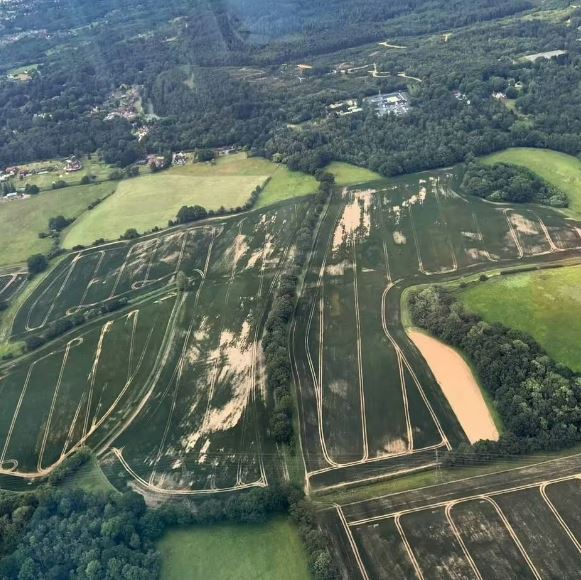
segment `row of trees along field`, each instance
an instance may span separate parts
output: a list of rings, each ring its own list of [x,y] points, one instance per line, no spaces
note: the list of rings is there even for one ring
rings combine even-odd
[[[483,385],[492,396],[506,430],[497,442],[483,441],[471,446],[463,445],[449,452],[448,463],[468,463],[502,455],[524,454],[540,450],[558,450],[581,440],[581,378],[561,363],[554,362],[530,336],[497,323],[488,324],[475,314],[468,313],[451,292],[443,288],[432,286],[410,295],[409,305],[414,324],[428,331],[434,336],[459,349],[467,356]]]
[[[156,509],[148,509],[142,496],[133,492],[89,492],[76,488],[61,488],[54,486],[70,477],[91,455],[87,450],[80,450],[78,456],[73,456],[51,475],[48,482],[31,492],[15,493],[0,491],[0,578],[16,578],[23,580],[74,578],[84,579],[137,580],[160,578],[160,557],[154,544],[169,527],[199,525],[207,526],[220,523],[259,523],[276,514],[288,514],[295,523],[304,541],[314,579],[329,580],[338,575],[328,550],[326,537],[318,528],[313,507],[298,488],[271,486],[195,502],[170,502]]]
[[[462,182],[462,187],[467,193],[496,202],[534,202],[560,208],[568,206],[568,199],[565,193],[550,185],[529,170],[525,168],[503,163],[498,163],[490,166],[472,162],[467,167]]]
[[[335,177],[328,172],[318,171],[315,175],[319,182],[319,191],[310,206],[296,235],[295,251],[291,263],[287,264],[286,271],[282,274],[275,298],[268,317],[262,342],[266,364],[266,381],[270,397],[267,406],[269,413],[269,431],[277,443],[289,444],[294,448],[295,436],[293,429],[293,410],[295,406],[291,393],[292,375],[289,357],[289,327],[296,305],[298,285],[316,234],[318,221],[325,205],[335,186]]]

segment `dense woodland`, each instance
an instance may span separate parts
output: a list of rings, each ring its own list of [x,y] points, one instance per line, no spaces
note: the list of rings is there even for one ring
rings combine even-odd
[[[525,168],[503,163],[498,163],[490,166],[477,163],[470,163],[466,169],[462,182],[462,188],[468,193],[495,202],[514,202],[518,203],[533,202],[558,207],[568,207],[568,201],[566,194],[549,185],[532,172]]]
[[[82,450],[50,476],[48,483],[31,492],[15,493],[0,491],[0,578],[15,578],[19,580],[78,579],[138,580],[160,578],[160,561],[155,543],[167,529],[175,526],[210,525],[220,523],[260,523],[277,514],[289,514],[304,540],[314,580],[329,580],[336,577],[336,570],[326,545],[325,535],[318,529],[313,508],[300,490],[291,486],[258,488],[228,496],[194,502],[168,503],[154,510],[147,508],[142,496],[133,492],[89,492],[73,487],[59,488],[54,485],[68,479],[90,456],[90,452]]]
[[[451,292],[439,287],[429,287],[410,296],[410,308],[414,323],[445,342],[461,350],[474,367],[479,378],[492,397],[505,426],[505,431],[498,442],[477,443],[471,450],[463,446],[451,453],[450,461],[466,462],[489,455],[493,458],[499,454],[518,454],[541,450],[554,450],[569,446],[581,440],[581,378],[563,365],[552,360],[530,336],[498,324],[488,324],[478,316],[467,312]]]
[[[106,162],[126,166],[149,152],[238,145],[286,162],[293,168],[314,172],[332,158],[355,163],[389,175],[446,165],[512,145],[550,147],[577,155],[581,152],[581,129],[576,113],[581,105],[581,46],[577,39],[581,16],[574,13],[566,23],[540,18],[521,19],[517,16],[533,5],[527,0],[485,0],[475,5],[467,0],[351,3],[341,0],[312,3],[299,0],[273,4],[258,0],[177,2],[161,7],[148,0],[124,4],[103,0],[77,11],[68,11],[61,24],[52,11],[54,0],[35,0],[36,10],[47,9],[48,18],[27,24],[50,31],[46,35],[24,38],[0,45],[1,67],[6,73],[12,66],[41,63],[29,82],[0,81],[0,167],[40,159],[100,151]],[[339,98],[351,98],[396,89],[410,89],[413,109],[408,116],[376,118],[371,110],[338,119],[327,119],[325,106]],[[367,74],[340,82],[331,72],[334,65],[346,59],[358,64],[370,49],[346,49],[390,36],[410,47],[404,52],[388,52],[374,57],[381,70],[393,72],[391,77],[373,79]],[[122,86],[140,86],[144,120],[151,134],[139,143],[133,122],[120,118],[106,120],[102,106],[112,91]],[[567,49],[570,54],[548,61],[529,62],[511,58],[518,53],[555,48]],[[315,69],[301,82],[282,65],[293,58],[314,58]],[[248,82],[234,71],[243,66],[261,66],[267,75],[266,83]],[[492,92],[505,90],[515,98],[516,113],[491,97]],[[429,34],[455,29],[452,42],[435,44]],[[22,14],[4,22],[4,35],[24,23]],[[419,76],[423,83],[408,82],[395,74],[400,69]],[[464,101],[453,97],[453,90],[463,91]],[[287,125],[301,123],[300,131]]]

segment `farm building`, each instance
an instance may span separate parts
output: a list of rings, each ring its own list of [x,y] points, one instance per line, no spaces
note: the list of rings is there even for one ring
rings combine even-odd
[[[383,116],[387,114],[391,114],[402,115],[408,113],[410,108],[409,101],[409,94],[403,90],[395,93],[382,94],[364,99],[364,103],[373,108],[378,116]]]

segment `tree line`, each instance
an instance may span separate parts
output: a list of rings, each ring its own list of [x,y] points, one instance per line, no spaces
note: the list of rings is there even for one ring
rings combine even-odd
[[[179,526],[209,526],[220,523],[253,524],[260,523],[277,514],[288,515],[295,524],[304,542],[311,569],[316,580],[329,580],[338,576],[327,545],[328,540],[317,524],[313,507],[298,487],[273,485],[200,501],[169,502],[156,509],[148,509],[142,496],[133,492],[90,492],[74,487],[58,487],[92,457],[90,451],[82,448],[58,467],[45,484],[30,492],[18,493],[0,491],[0,577],[30,580],[70,578],[120,580],[160,579],[161,561],[155,543],[169,529]]]
[[[468,312],[448,289],[432,286],[411,294],[409,302],[413,323],[445,342],[460,349],[470,361],[483,385],[493,398],[495,407],[502,419],[505,429],[498,442],[482,441],[472,446],[463,445],[449,454],[448,463],[468,462],[508,454],[522,454],[542,450],[556,450],[572,445],[581,440],[581,378],[564,365],[553,361],[531,336],[497,323],[489,324],[476,315]]]
[[[505,163],[498,163],[491,165],[484,165],[476,162],[468,163],[461,186],[468,193],[495,202],[514,202],[518,203],[533,202],[562,208],[568,206],[568,199],[565,193],[547,183],[531,171],[525,168]]]

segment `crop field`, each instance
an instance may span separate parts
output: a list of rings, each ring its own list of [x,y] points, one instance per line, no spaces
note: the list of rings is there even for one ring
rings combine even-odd
[[[8,302],[15,296],[25,283],[27,278],[27,272],[16,271],[15,272],[5,273],[0,273],[0,302]]]
[[[581,482],[579,478],[579,456],[575,455],[562,473],[543,475],[547,467],[539,463],[538,473],[524,469],[496,476],[485,476],[427,488],[401,494],[338,506],[327,514],[326,521],[348,554],[354,577],[368,578],[499,578],[575,578],[581,566],[581,520],[576,509],[581,499]]]
[[[401,292],[406,286],[459,277],[463,274],[532,260],[552,260],[558,256],[573,255],[581,248],[580,225],[547,208],[528,206],[497,206],[475,198],[466,198],[455,191],[456,175],[443,171],[410,176],[403,179],[372,183],[373,189],[347,188],[329,206],[318,233],[292,331],[292,362],[300,400],[302,443],[309,486],[316,491],[408,472],[434,464],[438,453],[465,440],[465,433],[445,400],[428,366],[405,334],[399,320]]]
[[[34,290],[17,313],[13,326],[14,338],[43,333],[51,323],[75,313],[94,313],[90,321],[22,358],[1,368],[0,391],[3,403],[0,415],[0,473],[33,479],[46,474],[81,445],[90,445],[106,465],[112,465],[142,490],[164,495],[202,494],[268,484],[260,433],[264,432],[260,394],[263,388],[262,357],[259,342],[273,292],[290,248],[301,212],[292,204],[265,212],[171,231],[130,242],[120,242],[69,254]],[[123,297],[131,300],[125,308],[101,316],[94,311]],[[185,271],[191,283],[188,292],[177,292],[173,281],[177,271]]]
[[[530,334],[556,360],[563,363],[576,372],[581,371],[581,360],[579,356],[579,346],[581,339],[581,320],[575,315],[581,306],[581,266],[572,266],[550,270],[495,277],[482,284],[475,285],[459,292],[458,296],[470,311],[475,312],[490,322],[498,322]]]

